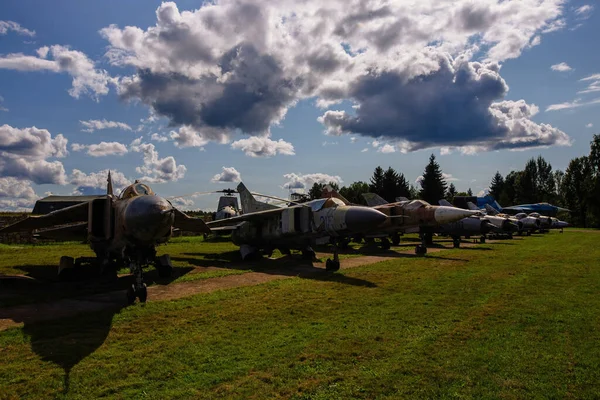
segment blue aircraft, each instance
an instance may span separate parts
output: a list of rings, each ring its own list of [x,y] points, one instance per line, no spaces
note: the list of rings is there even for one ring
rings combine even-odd
[[[526,214],[535,213],[547,216],[554,217],[560,212],[571,212],[568,209],[556,206],[546,203],[524,204],[507,207],[501,207],[497,201],[490,195],[487,195],[483,197],[477,197],[477,204],[479,208],[484,208],[486,204],[488,204],[500,212],[509,214],[528,213]]]

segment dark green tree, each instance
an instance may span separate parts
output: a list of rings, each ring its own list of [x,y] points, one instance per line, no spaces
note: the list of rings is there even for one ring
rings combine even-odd
[[[512,171],[505,177],[505,182],[503,191],[499,199],[495,199],[503,206],[508,206],[516,204],[516,198],[517,188],[516,190],[517,180],[520,172]]]
[[[555,198],[556,187],[555,186],[554,177],[552,173],[552,168],[551,164],[547,163],[545,159],[541,155],[536,159],[537,168],[536,183],[536,187],[537,197],[532,201],[537,202],[552,202]]]
[[[432,153],[425,169],[421,183],[421,190],[420,197],[424,200],[432,204],[438,204],[438,200],[445,198],[447,186],[440,167],[436,161],[435,157]]]
[[[447,200],[451,203],[453,202],[454,198],[457,194],[457,191],[455,185],[452,183],[451,182],[446,193],[446,200]]]
[[[360,181],[353,183],[347,187],[342,187],[338,192],[350,202],[354,204],[365,204],[362,194],[370,192],[369,186],[367,183]]]
[[[384,173],[383,179],[382,192],[378,194],[382,197],[389,202],[394,202],[398,191],[397,187],[399,176],[398,174],[393,168],[389,167]]]
[[[384,170],[379,166],[375,168],[372,178],[370,180],[370,185],[369,185],[371,193],[375,193],[381,196],[383,192]]]
[[[473,196],[473,193],[471,188],[468,188],[467,194],[469,197]]]
[[[515,201],[520,204],[531,203],[536,203],[538,196],[538,191],[537,178],[538,174],[537,167],[537,161],[532,157],[526,164],[524,170],[519,172],[516,182],[516,197]]]
[[[504,179],[502,175],[497,171],[492,180],[490,184],[490,195],[495,198],[493,199],[499,200],[502,193],[504,189]]]
[[[592,169],[590,161],[587,156],[572,159],[568,167],[562,180],[562,193],[564,193],[564,203],[572,212],[571,216],[574,223],[584,226],[588,226],[588,208],[592,186]]]

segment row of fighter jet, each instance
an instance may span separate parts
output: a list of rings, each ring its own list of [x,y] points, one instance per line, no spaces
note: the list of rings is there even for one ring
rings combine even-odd
[[[455,247],[460,246],[460,238],[479,235],[483,238],[491,232],[508,235],[545,229],[562,228],[565,223],[537,215],[518,215],[514,217],[490,212],[457,208],[446,202],[436,206],[421,200],[398,199],[396,203],[388,203],[375,194],[366,194],[367,207],[350,203],[336,192],[329,190],[324,191],[323,198],[303,203],[289,203],[287,207],[280,207],[257,200],[242,182],[237,187],[244,213],[240,214],[230,206],[219,210],[220,219],[205,223],[201,218],[191,218],[176,208],[166,199],[156,195],[148,186],[137,181],[123,190],[119,196],[114,195],[109,173],[106,195],[40,216],[32,216],[0,230],[0,234],[23,231],[35,231],[38,236],[62,240],[86,239],[96,256],[92,259],[65,256],[60,259],[59,274],[64,275],[84,262],[94,262],[100,264],[104,273],[113,274],[122,266],[128,266],[134,279],[127,293],[128,301],[132,303],[137,299],[146,302],[147,291],[142,272],[143,266],[154,265],[161,276],[170,276],[173,268],[168,255],[156,257],[156,246],[167,242],[174,230],[202,233],[229,233],[234,244],[239,245],[243,260],[263,255],[270,256],[276,248],[285,254],[298,249],[304,258],[315,259],[314,244],[333,244],[333,257],[326,261],[326,270],[336,271],[340,268],[339,249],[352,239],[379,240],[383,249],[399,244],[401,235],[407,233],[420,233],[421,243],[415,247],[415,254],[425,255],[435,233],[452,236]]]

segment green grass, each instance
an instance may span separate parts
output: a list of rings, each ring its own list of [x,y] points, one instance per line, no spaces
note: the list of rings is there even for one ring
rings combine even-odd
[[[151,302],[126,308],[114,313],[99,313],[50,323],[34,324],[0,333],[0,398],[243,398],[347,399],[352,398],[596,398],[600,396],[600,330],[600,272],[596,266],[600,253],[595,235],[581,232],[564,232],[430,254],[424,258],[399,258],[314,279],[294,278],[251,287],[216,292],[169,302]],[[65,394],[65,371],[69,371],[69,387]]]

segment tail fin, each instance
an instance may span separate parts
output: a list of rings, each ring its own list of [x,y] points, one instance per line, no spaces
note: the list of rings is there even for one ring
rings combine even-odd
[[[107,185],[107,195],[109,196],[113,196],[113,187],[111,175],[110,171],[108,172]]]
[[[329,185],[326,185],[323,189],[321,198],[329,198],[334,197],[342,201],[347,205],[351,204],[349,201],[336,191]]]
[[[454,207],[451,203],[444,199],[442,199],[438,201],[438,204],[441,206]]]
[[[480,210],[475,204],[471,202],[467,202],[467,207],[468,205],[469,210],[477,211],[481,211]]]
[[[263,202],[257,201],[251,193],[242,182],[237,186],[237,190],[240,196],[241,205],[243,213],[250,213],[260,211],[264,211],[272,209],[279,208],[277,206]]]
[[[369,207],[371,207],[389,204],[386,200],[382,198],[378,195],[374,193],[363,193],[362,195],[366,202]]]
[[[410,201],[407,197],[399,196],[401,197],[396,197],[396,202],[406,202]]]
[[[495,208],[488,204],[485,204],[485,208],[486,210],[488,215],[494,216],[498,214],[499,214],[499,210],[498,212]]]

